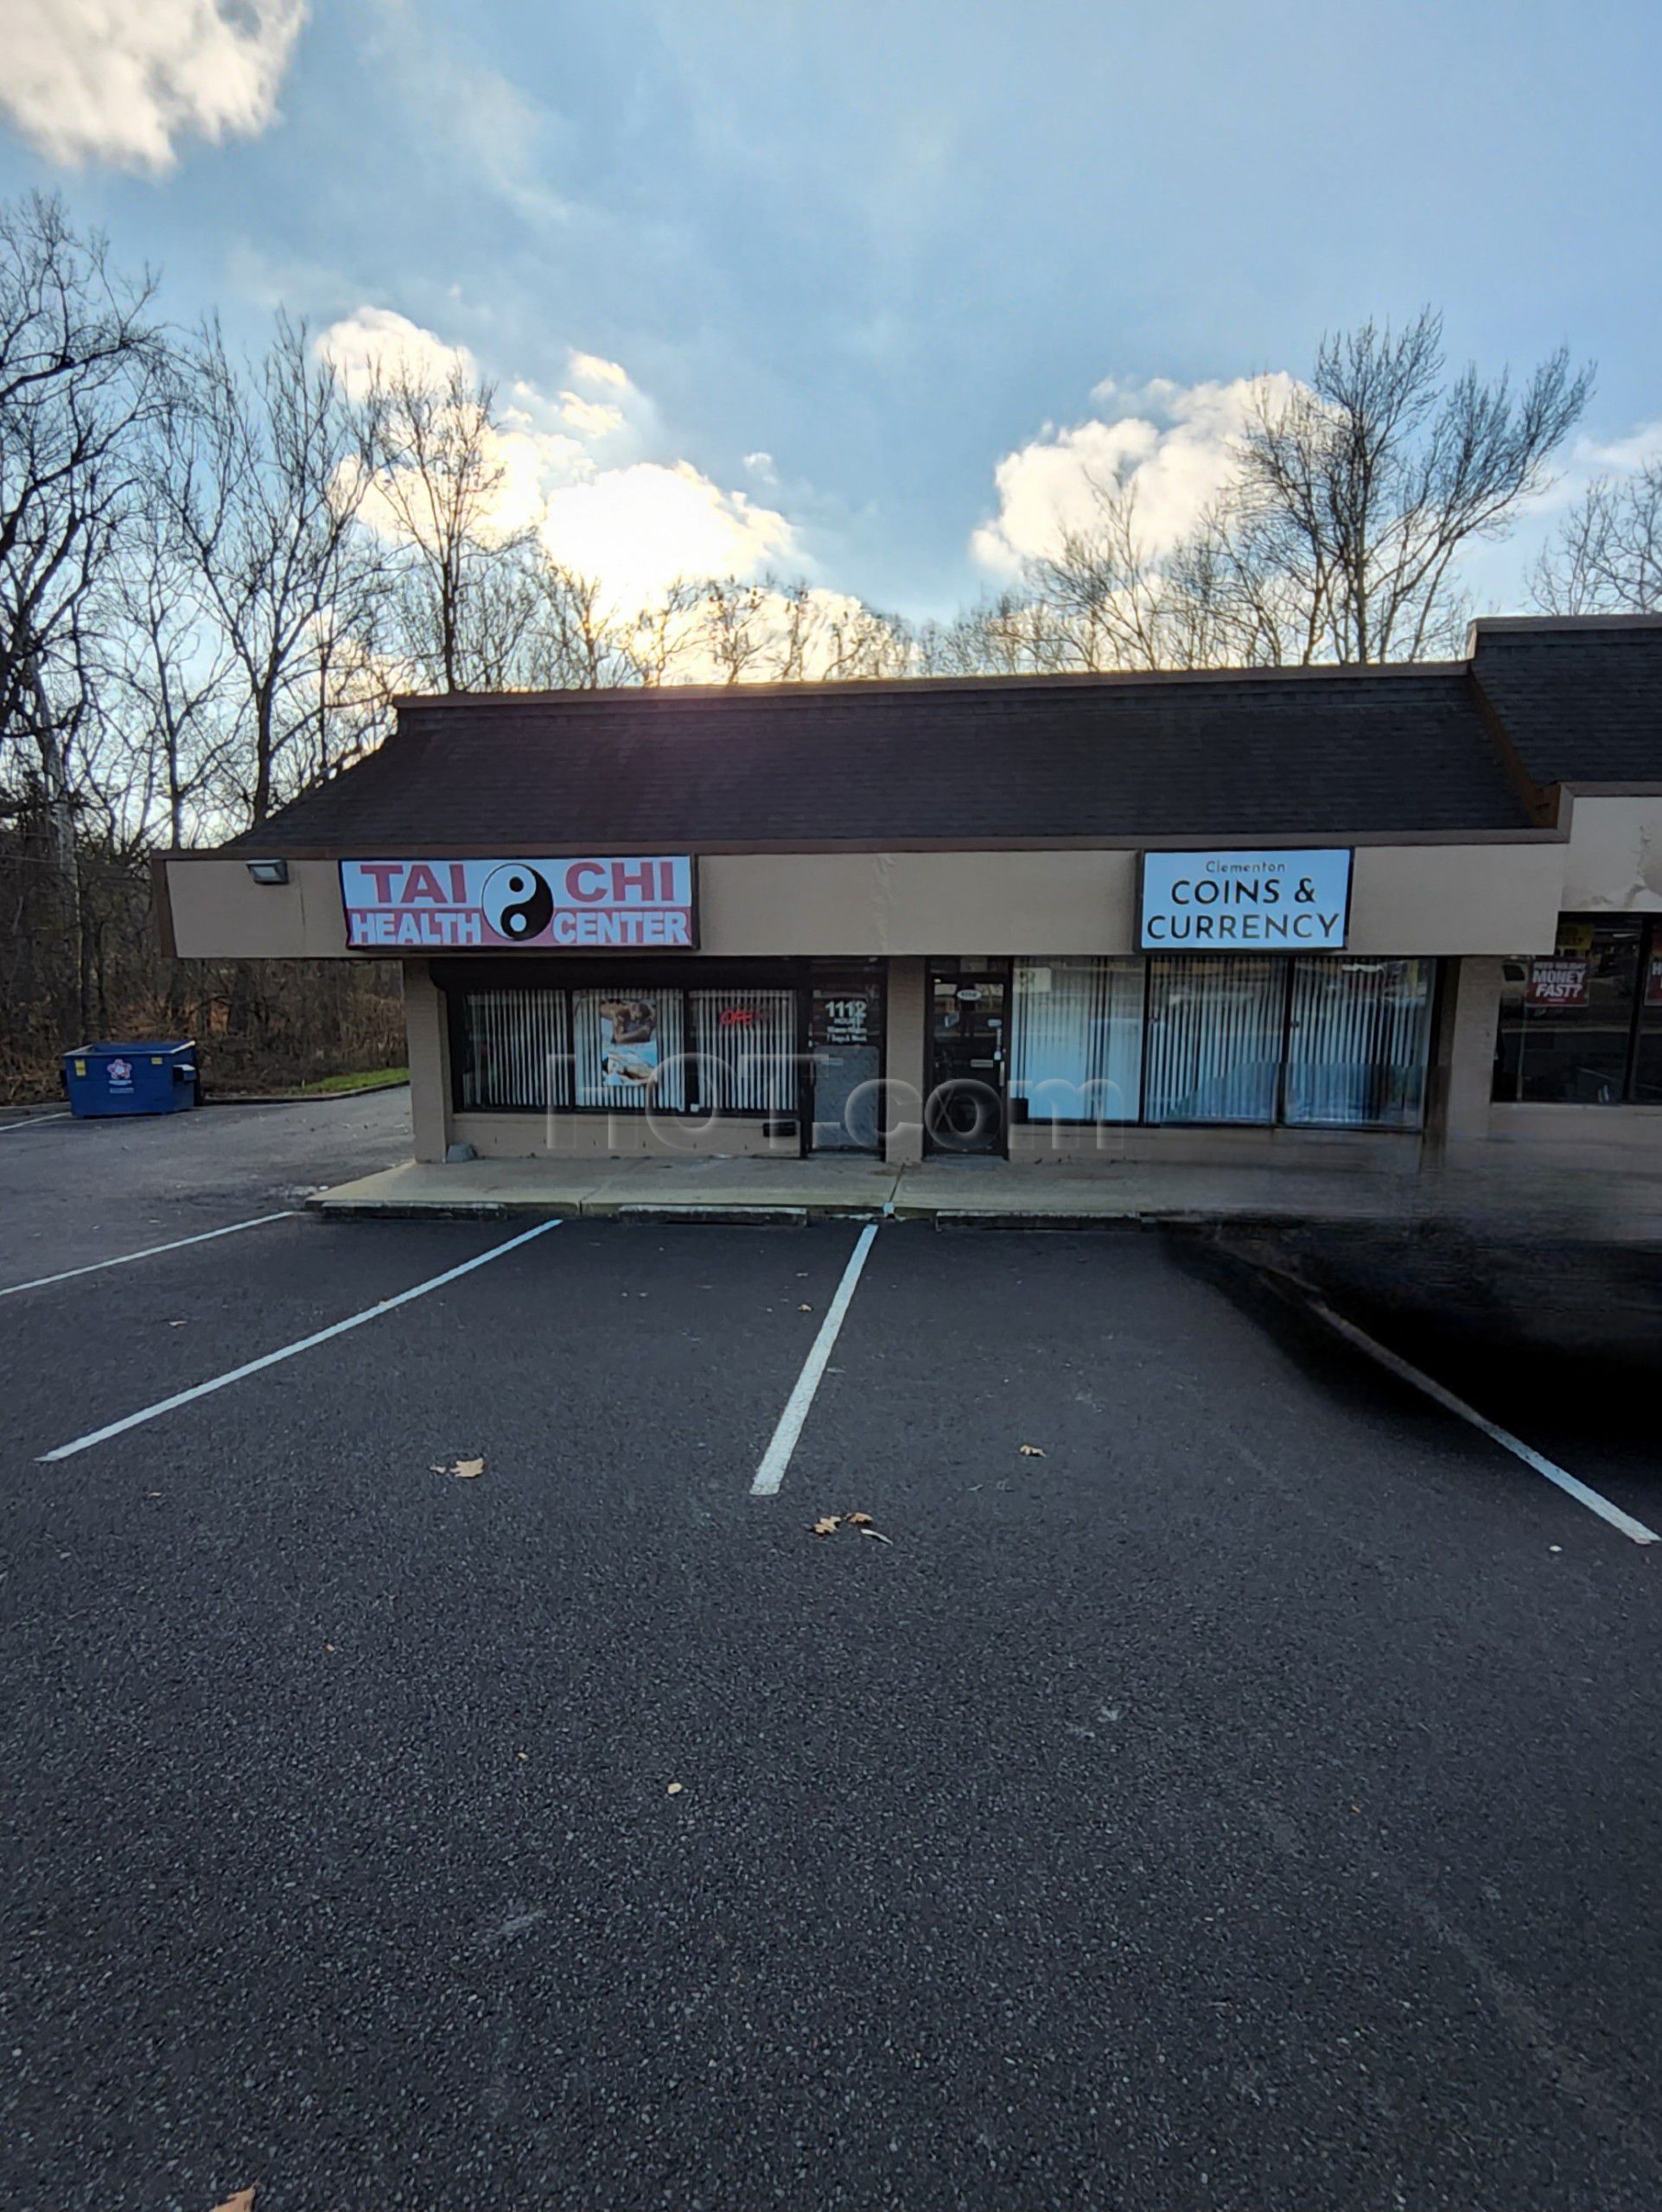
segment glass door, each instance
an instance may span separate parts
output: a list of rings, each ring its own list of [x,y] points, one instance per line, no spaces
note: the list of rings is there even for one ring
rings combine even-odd
[[[880,1154],[882,1147],[882,1094],[884,985],[882,974],[857,970],[837,974],[815,971],[810,986],[809,1039],[812,1092],[811,1150],[816,1153]]]
[[[931,1077],[924,1117],[927,1149],[936,1154],[1001,1155],[1006,1151],[1006,1100],[1009,965],[974,967],[960,962],[930,976]]]

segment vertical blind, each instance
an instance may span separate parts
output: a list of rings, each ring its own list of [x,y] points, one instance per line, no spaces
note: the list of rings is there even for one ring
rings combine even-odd
[[[761,1113],[795,1109],[797,1008],[795,993],[788,989],[694,990],[688,993],[694,1065],[691,1087],[693,1107],[706,1112]]]
[[[1264,1123],[1275,1118],[1283,1028],[1286,982],[1284,964],[1267,957],[1234,956],[1155,957],[1150,963],[1144,1116],[1150,1122]]]
[[[557,989],[533,988],[468,990],[463,996],[461,1103],[464,1108],[518,1109],[539,1112],[571,1104],[570,1046],[567,1035],[566,993]]]
[[[1145,967],[1139,958],[1103,958],[1016,963],[1014,972],[1010,1090],[1027,1103],[1029,1120],[1065,1122],[1136,1121],[1139,1113]]]
[[[1294,968],[1284,1115],[1289,1124],[1417,1128],[1423,1112],[1431,1009],[1431,963],[1421,959],[1300,960]]]
[[[1010,1090],[1033,1122],[1195,1122],[1415,1128],[1423,1118],[1436,965],[1426,959],[1212,955],[1016,963],[1014,975]]]
[[[536,986],[468,989],[460,995],[459,1102],[462,1109],[534,1111],[578,1107],[614,1110],[759,1114],[797,1110],[797,996],[793,988],[658,988],[635,981],[608,988],[568,990]]]

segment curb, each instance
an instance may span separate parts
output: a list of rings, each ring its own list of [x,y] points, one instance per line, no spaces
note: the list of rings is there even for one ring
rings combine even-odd
[[[352,1099],[410,1088],[406,1078],[396,1083],[360,1084],[349,1089],[312,1093],[295,1092],[264,1094],[245,1093],[220,1094],[210,1090],[206,1096],[199,1096],[198,1111],[203,1108],[328,1103],[338,1099]]]

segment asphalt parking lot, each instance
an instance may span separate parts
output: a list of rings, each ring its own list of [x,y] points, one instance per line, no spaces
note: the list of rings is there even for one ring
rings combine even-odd
[[[258,2212],[1098,2207],[1651,2209],[1662,2200],[1659,1545],[1644,1545],[1198,1246],[1144,1231],[1081,1235],[439,1222],[328,1224],[285,1210],[310,1180],[379,1164],[400,1108],[365,1101],[174,1128],[43,1126],[0,1136],[0,1287],[91,1268],[0,1300],[6,1847],[0,1903],[0,2202],[19,2212],[201,2212],[257,2182]],[[1581,1394],[1569,1368],[1557,1396],[1519,1388],[1533,1442],[1628,1516],[1662,1527],[1649,1409]],[[280,1217],[111,1268],[95,1262],[272,1212]]]

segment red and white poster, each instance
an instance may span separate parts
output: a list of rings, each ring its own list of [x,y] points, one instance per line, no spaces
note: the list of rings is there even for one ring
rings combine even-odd
[[[1556,956],[1534,959],[1530,963],[1525,1003],[1530,1007],[1557,1008],[1583,1007],[1589,1001],[1590,960],[1583,956]]]
[[[685,855],[481,860],[430,859],[342,861],[340,868],[348,946],[366,950],[658,948],[692,950],[697,943],[692,859]]]

